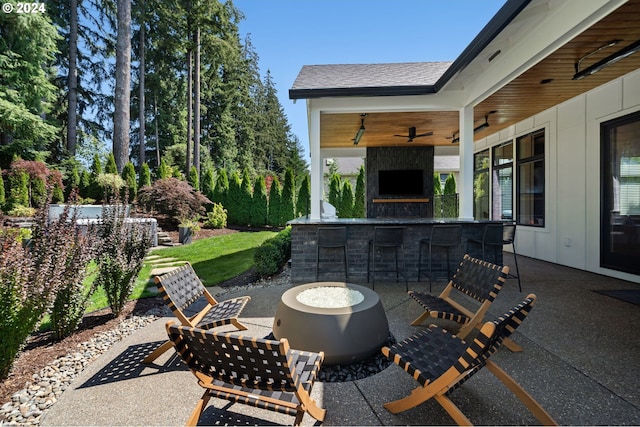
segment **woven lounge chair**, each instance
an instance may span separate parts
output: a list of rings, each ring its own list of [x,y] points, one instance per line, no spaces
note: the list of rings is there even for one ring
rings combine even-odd
[[[291,350],[286,339],[276,340],[262,339],[177,325],[171,320],[166,326],[170,341],[197,379],[199,384],[205,391],[188,420],[187,425],[196,425],[212,396],[233,402],[241,403],[277,412],[295,416],[295,426],[300,424],[305,412],[322,423],[327,411],[319,407],[310,396],[311,391],[324,358],[324,353]]]
[[[487,311],[504,284],[509,271],[509,266],[500,266],[477,259],[465,254],[454,275],[440,295],[436,296],[426,293],[411,290],[407,293],[424,308],[425,312],[413,321],[410,325],[417,326],[423,323],[428,317],[447,319],[458,323],[462,326],[456,335],[464,339],[472,330],[480,325]],[[457,293],[460,296],[464,295],[475,299],[480,305],[476,307],[467,308],[459,302],[462,298],[454,299]],[[506,346],[514,352],[523,350],[509,339]]]
[[[218,302],[208,291],[199,278],[189,262],[180,267],[155,278],[155,282],[160,294],[166,305],[170,308],[177,319],[184,325],[207,329],[232,324],[239,330],[248,329],[238,321],[238,317],[249,300],[250,296],[245,296]],[[161,355],[172,348],[171,341],[166,341],[144,359],[142,363],[151,363]],[[195,313],[191,315],[187,314],[195,308],[202,297],[206,299],[206,305]]]
[[[535,302],[537,296],[530,294],[527,298],[514,308],[496,320],[485,323],[474,340],[468,343],[447,331],[434,325],[409,338],[390,347],[383,347],[382,353],[412,376],[421,385],[404,398],[384,404],[385,408],[394,414],[407,410],[433,398],[441,405],[458,425],[471,425],[470,421],[450,399],[449,395],[485,366],[522,402],[543,425],[558,425],[555,421],[515,380],[489,359],[527,316]]]

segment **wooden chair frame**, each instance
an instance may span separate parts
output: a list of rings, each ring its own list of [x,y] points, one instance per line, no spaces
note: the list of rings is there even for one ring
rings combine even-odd
[[[305,413],[322,422],[326,415],[326,410],[318,406],[310,394],[324,358],[324,352],[318,353],[291,349],[286,339],[274,340],[255,338],[229,333],[220,333],[210,330],[178,325],[171,320],[166,326],[170,342],[198,380],[198,384],[205,390],[188,420],[186,425],[196,425],[212,396],[236,403],[241,403],[281,413],[295,416],[294,424],[299,426]]]
[[[404,398],[383,404],[385,408],[394,414],[407,410],[433,398],[441,405],[458,425],[472,425],[470,421],[449,397],[452,392],[485,366],[522,402],[543,425],[557,425],[556,421],[548,414],[534,398],[530,395],[509,375],[489,359],[526,317],[535,303],[536,297],[531,293],[523,302],[495,321],[486,322],[472,342],[468,343],[447,331],[433,324],[426,330],[390,347],[383,347],[382,353],[412,376],[421,385]]]
[[[154,277],[155,283],[158,288],[161,297],[182,325],[207,329],[230,324],[241,330],[247,329],[243,324],[239,322],[238,318],[245,306],[251,298],[246,296],[226,300],[218,302],[202,283],[190,263],[185,263],[184,265],[162,275]],[[151,363],[160,356],[173,347],[171,341],[167,341],[143,359],[143,363]],[[187,315],[186,311],[190,309],[194,303],[204,297],[207,304],[193,315]]]

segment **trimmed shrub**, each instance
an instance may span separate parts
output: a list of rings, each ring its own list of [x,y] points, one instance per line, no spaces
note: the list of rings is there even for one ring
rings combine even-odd
[[[280,271],[291,255],[291,228],[287,227],[272,238],[267,240],[260,246],[256,250],[254,254],[255,270],[263,277],[268,277]]]
[[[218,229],[226,227],[227,223],[227,212],[224,208],[222,204],[218,203],[213,203],[210,210],[207,214],[207,216],[204,222],[204,228],[213,228]]]
[[[237,171],[234,171],[231,176],[228,189],[225,206],[228,212],[228,221],[232,224],[240,224],[240,220],[241,216],[240,211],[242,209],[241,202],[241,193],[242,183]]]

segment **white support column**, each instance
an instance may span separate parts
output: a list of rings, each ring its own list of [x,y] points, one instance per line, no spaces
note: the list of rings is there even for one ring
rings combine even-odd
[[[321,203],[323,188],[323,161],[320,148],[320,111],[316,109],[310,109],[309,114],[309,133],[310,155],[310,165],[311,169],[310,173],[311,189],[311,208],[310,219],[318,221],[321,217]]]
[[[474,112],[472,106],[466,106],[460,110],[459,120],[460,124],[460,140],[459,145],[460,167],[460,179],[458,184],[459,200],[459,219],[464,220],[473,220],[473,162],[474,140],[474,133],[473,128],[474,124],[473,117]]]

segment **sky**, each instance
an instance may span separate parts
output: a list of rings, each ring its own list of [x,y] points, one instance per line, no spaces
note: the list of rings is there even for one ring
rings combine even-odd
[[[248,35],[259,58],[260,73],[263,77],[270,71],[281,104],[294,134],[298,136],[304,151],[304,158],[309,162],[309,142],[305,100],[291,101],[287,95],[303,65],[454,61],[504,4],[506,0],[233,0],[234,5],[246,16],[239,26],[242,39]]]

